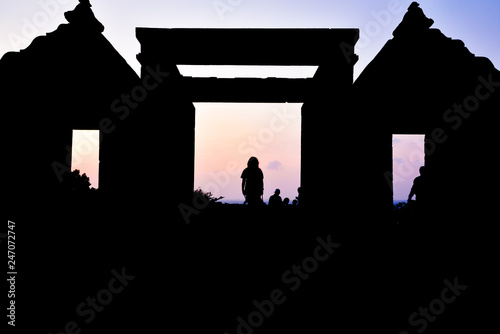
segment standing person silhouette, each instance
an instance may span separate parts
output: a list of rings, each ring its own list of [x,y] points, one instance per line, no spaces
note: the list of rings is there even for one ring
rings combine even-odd
[[[259,162],[256,157],[252,157],[248,160],[247,167],[243,171],[241,176],[242,180],[242,192],[249,206],[254,206],[262,203],[263,188],[263,180],[264,178],[262,170],[259,167]]]

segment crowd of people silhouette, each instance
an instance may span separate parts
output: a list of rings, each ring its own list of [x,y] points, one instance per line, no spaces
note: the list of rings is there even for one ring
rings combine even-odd
[[[265,205],[263,200],[264,186],[264,181],[263,183],[264,176],[262,171],[259,167],[259,160],[255,157],[250,157],[247,163],[247,168],[244,169],[241,175],[242,181],[242,192],[245,198],[244,204],[248,204],[250,206],[256,206]],[[269,199],[268,203],[269,207],[274,208],[287,207],[290,203],[290,199],[287,197],[282,199],[280,195],[280,189],[276,189],[273,195]],[[296,206],[300,204],[300,195],[301,189],[299,186],[298,191],[298,196],[292,201],[292,205]]]

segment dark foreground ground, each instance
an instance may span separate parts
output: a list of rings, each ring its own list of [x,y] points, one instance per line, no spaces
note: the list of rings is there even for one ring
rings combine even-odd
[[[490,304],[496,281],[493,271],[497,265],[492,236],[482,230],[480,221],[470,231],[452,222],[440,225],[416,222],[376,221],[360,208],[346,212],[323,207],[309,212],[294,207],[272,212],[268,207],[256,210],[240,205],[222,205],[205,209],[187,225],[130,204],[99,205],[100,211],[87,210],[76,204],[58,212],[55,208],[41,208],[16,222],[18,255],[17,318],[18,329],[35,329],[40,333],[147,333],[152,332],[199,333],[405,333],[481,333],[497,316]]]

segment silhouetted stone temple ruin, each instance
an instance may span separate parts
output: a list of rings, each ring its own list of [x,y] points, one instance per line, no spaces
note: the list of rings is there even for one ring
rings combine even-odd
[[[355,29],[165,29],[137,28],[137,37],[142,47],[138,59],[142,66],[141,80],[102,35],[103,27],[86,4],[82,3],[73,11],[65,14],[70,24],[62,24],[55,32],[36,38],[26,50],[5,54],[0,63],[3,94],[10,97],[7,111],[8,135],[12,140],[7,152],[17,164],[8,167],[8,186],[18,204],[26,191],[57,194],[62,176],[70,169],[71,130],[76,129],[101,129],[100,172],[100,191],[114,198],[140,198],[156,205],[171,204],[173,213],[178,204],[191,201],[194,180],[194,160],[195,102],[302,102],[301,185],[305,204],[312,208],[323,199],[330,198],[340,207],[351,206],[360,189],[365,188],[376,194],[371,212],[390,213],[392,202],[391,136],[396,133],[426,134],[426,164],[431,168],[436,187],[434,202],[448,201],[451,207],[459,200],[469,201],[469,195],[486,191],[472,174],[487,170],[492,165],[476,163],[474,157],[486,155],[493,150],[496,142],[493,117],[498,117],[498,72],[486,58],[476,57],[467,50],[462,42],[445,37],[439,30],[430,28],[434,21],[425,17],[418,4],[412,4],[403,21],[394,32],[394,36],[367,67],[353,86],[353,67],[358,59],[354,52],[359,31]],[[232,79],[183,77],[176,65],[236,65],[319,66],[313,78],[295,79],[273,78],[238,78]],[[318,152],[330,154],[332,158],[318,168]],[[360,153],[355,148],[366,146],[367,140],[374,148]],[[465,104],[466,111],[453,109],[457,102]],[[39,177],[25,179],[34,170]],[[139,178],[139,182],[125,182],[130,178]],[[42,145],[32,145],[42,138]]]
[[[492,199],[491,183],[498,179],[496,165],[485,163],[485,159],[498,149],[497,129],[500,107],[500,73],[487,58],[474,56],[461,41],[448,38],[439,29],[432,29],[433,20],[426,17],[419,5],[413,2],[401,23],[393,33],[394,38],[389,40],[373,60],[364,70],[354,84],[356,108],[362,120],[360,127],[371,140],[372,149],[367,151],[365,159],[370,162],[363,172],[367,189],[375,189],[378,196],[373,198],[373,212],[391,207],[392,158],[391,143],[393,134],[425,134],[425,164],[428,169],[431,187],[429,196],[430,212],[429,219],[436,222],[454,224],[468,216],[480,215],[478,208],[489,206],[488,199]],[[480,218],[475,218],[466,224],[472,225]]]
[[[137,57],[142,67],[139,77],[102,34],[104,27],[94,16],[89,1],[83,1],[65,16],[69,23],[60,25],[54,32],[36,38],[24,51],[6,53],[0,61],[0,88],[7,143],[7,206],[21,239],[22,285],[23,322],[36,324],[38,332],[78,331],[69,320],[76,319],[84,332],[152,332],[161,329],[190,333],[235,331],[243,316],[251,315],[266,300],[286,292],[287,301],[258,329],[258,333],[365,333],[375,331],[397,334],[408,327],[408,316],[442,291],[444,278],[470,286],[455,309],[432,324],[437,333],[467,331],[482,333],[488,319],[497,319],[484,308],[496,278],[497,232],[490,220],[496,220],[498,130],[500,106],[500,73],[487,58],[474,56],[460,40],[453,40],[434,28],[417,3],[412,3],[404,19],[382,49],[353,84],[358,29],[167,29],[137,28],[136,36],[142,47]],[[240,205],[214,205],[201,213],[193,224],[185,224],[178,205],[193,204],[195,131],[195,102],[302,102],[301,169],[302,205],[277,212]],[[392,167],[392,136],[396,134],[425,134],[425,162],[429,178],[428,198],[415,223],[398,224],[393,220]],[[72,131],[76,129],[100,130],[99,190],[88,195],[69,191],[61,183],[71,168]],[[314,77],[299,79],[269,78],[194,78],[181,75],[177,65],[318,66]],[[84,297],[96,295],[109,301],[104,279],[120,275],[122,283],[130,283],[125,292],[89,324],[74,315]],[[310,271],[296,276],[301,265]]]
[[[352,93],[353,67],[357,59],[356,55],[346,52],[341,46],[349,46],[348,50],[353,50],[359,34],[358,29],[159,29],[137,28],[137,37],[141,44],[141,53],[138,58],[142,65],[143,76],[148,74],[147,68],[159,68],[170,73],[165,84],[156,90],[148,100],[148,111],[159,119],[164,116],[166,121],[152,123],[149,128],[150,142],[163,143],[175,162],[169,166],[170,173],[177,177],[167,179],[160,189],[175,189],[175,196],[179,196],[189,202],[194,186],[194,153],[195,109],[192,102],[276,102],[302,102],[301,187],[315,197],[326,198],[332,190],[338,187],[338,180],[325,177],[315,169],[318,152],[331,149],[333,143],[342,143],[344,131],[331,131],[342,124],[351,123],[353,115]],[[259,79],[243,78],[227,79],[182,77],[176,65],[242,65],[319,66],[316,74],[311,79],[293,79],[275,78]],[[354,153],[344,145],[335,145],[336,153],[345,158]],[[342,173],[341,166],[332,165],[331,173]],[[167,123],[174,124],[175,132],[165,128]],[[298,51],[292,52],[285,46],[296,45]],[[177,203],[178,199],[172,198],[169,202]],[[156,151],[158,147],[147,145]]]

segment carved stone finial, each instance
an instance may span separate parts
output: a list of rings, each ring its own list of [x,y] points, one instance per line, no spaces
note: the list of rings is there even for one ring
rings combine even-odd
[[[77,26],[83,29],[94,30],[100,32],[104,32],[104,26],[96,19],[94,14],[91,9],[92,5],[91,5],[89,0],[79,0],[79,3],[73,11],[69,11],[64,14],[67,21],[72,25]]]
[[[426,16],[420,6],[418,2],[412,2],[408,9],[408,11],[405,15],[402,22],[400,23],[398,27],[394,30],[393,35],[395,37],[402,34],[413,34],[427,30],[433,25],[434,21]]]

